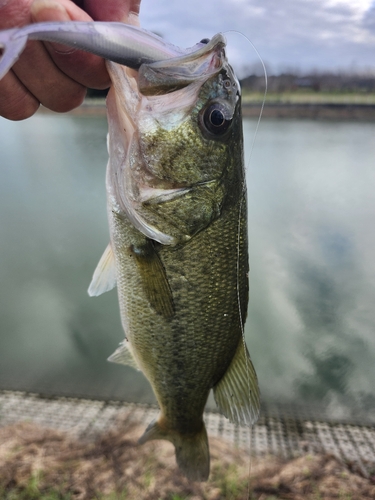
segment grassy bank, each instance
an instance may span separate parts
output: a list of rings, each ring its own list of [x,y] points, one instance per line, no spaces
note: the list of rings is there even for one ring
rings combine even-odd
[[[263,118],[290,119],[330,120],[343,121],[364,121],[375,122],[375,93],[358,94],[352,93],[342,93],[295,91],[297,92],[271,93],[267,94],[265,104],[263,111]],[[244,117],[255,118],[259,117],[264,95],[258,92],[249,92],[245,90],[243,93],[243,104],[242,108]]]
[[[137,445],[137,439],[143,430],[126,422],[119,422],[115,431],[102,435],[94,442],[77,441],[65,434],[24,423],[0,429],[0,499],[5,500],[225,500],[275,500],[279,499],[300,500],[369,500],[375,498],[375,478],[364,478],[347,464],[339,463],[334,457],[326,455],[306,456],[287,461],[271,457],[251,460],[251,471],[248,453],[235,449],[231,443],[215,439],[211,440],[211,475],[208,483],[190,483],[177,472],[172,444],[160,441],[149,443],[143,446]]]

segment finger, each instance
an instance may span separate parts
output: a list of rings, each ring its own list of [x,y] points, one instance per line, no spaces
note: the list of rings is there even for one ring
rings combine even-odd
[[[10,120],[20,120],[28,118],[34,114],[39,107],[39,102],[23,85],[11,70],[0,82],[0,115]]]
[[[15,26],[21,26],[30,22],[30,5],[32,2],[32,0],[0,0],[0,29],[4,29],[11,28]]]
[[[73,108],[79,106],[85,96],[86,91],[84,87],[72,79],[59,69],[51,58],[43,43],[32,41],[27,43],[26,47],[21,58],[13,65],[13,71],[18,78],[35,98],[41,102],[45,107],[58,112],[63,112]],[[71,20],[63,7],[59,5],[58,9],[60,20]]]
[[[132,24],[139,24],[138,18],[141,0],[110,0],[106,1],[100,0],[83,0],[84,9],[94,20],[101,21],[116,21],[129,22]]]
[[[32,42],[27,44],[22,57],[13,65],[13,72],[35,98],[46,107],[57,112],[64,112],[80,105],[84,98],[86,93],[86,88],[63,73],[53,62],[43,44],[39,42]]]
[[[109,87],[110,81],[106,68],[105,63],[103,59],[90,53],[78,50],[61,44],[45,42],[44,44],[51,58],[59,69],[66,75],[83,85],[87,87],[103,89]],[[32,18],[33,22],[62,21],[93,21],[90,16],[69,0],[37,0],[32,3],[31,10]]]
[[[43,44],[39,42],[29,42],[20,58],[13,67],[12,76],[8,77],[6,81],[0,81],[0,91],[1,97],[0,114],[11,119],[21,119],[29,117],[38,107],[40,102],[54,111],[67,111],[79,105],[84,98],[86,91],[84,87],[70,78],[57,68]],[[0,27],[10,27],[16,25],[22,26],[31,22],[30,4],[32,0],[8,0],[6,4],[0,2]]]
[[[11,120],[20,120],[28,117],[35,113],[39,106],[39,102],[19,80],[12,70],[0,81],[0,115]],[[16,25],[22,26],[30,21],[29,6],[32,0],[0,0],[0,29],[5,29],[13,27]]]

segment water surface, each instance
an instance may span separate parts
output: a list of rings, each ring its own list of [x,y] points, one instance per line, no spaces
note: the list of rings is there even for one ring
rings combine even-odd
[[[374,125],[370,123],[354,123],[263,120],[253,149],[251,149],[256,121],[244,120],[249,203],[250,271],[250,303],[246,334],[250,351],[258,373],[264,400],[324,407],[332,417],[352,418],[360,415],[373,418],[375,406],[375,240],[373,225],[375,212]],[[106,118],[38,114],[31,119],[15,123],[0,118],[0,387],[56,394],[65,394],[146,402],[155,400],[143,375],[128,368],[105,362],[123,338],[115,290],[97,298],[89,298],[86,291],[97,263],[108,242],[105,195],[106,135]]]

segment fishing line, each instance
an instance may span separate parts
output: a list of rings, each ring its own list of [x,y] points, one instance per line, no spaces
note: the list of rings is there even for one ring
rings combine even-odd
[[[245,170],[246,170],[250,163],[252,156],[255,142],[261,120],[268,90],[268,80],[267,71],[263,60],[259,52],[252,41],[244,34],[242,32],[235,30],[229,30],[222,33],[225,34],[232,33],[240,35],[246,39],[250,44],[254,50],[262,66],[265,82],[265,86],[262,101],[261,107],[254,134],[253,139],[251,146],[249,159],[248,164]]]
[[[245,335],[244,325],[241,307],[240,292],[240,248],[242,212],[244,200],[246,200],[246,171],[248,170],[253,153],[255,142],[260,124],[265,104],[268,87],[268,81],[266,67],[260,54],[251,40],[244,34],[236,30],[231,30],[224,32],[224,34],[233,33],[243,36],[251,45],[261,63],[265,80],[265,87],[260,111],[252,141],[250,151],[250,155],[246,165],[243,171],[244,178],[242,184],[239,207],[237,233],[237,274],[236,278],[237,298],[240,324],[243,346],[245,353],[247,380],[249,398],[251,393],[250,380],[250,372]],[[249,426],[249,464],[248,475],[247,498],[250,498],[250,486],[251,464],[252,432],[252,425]]]

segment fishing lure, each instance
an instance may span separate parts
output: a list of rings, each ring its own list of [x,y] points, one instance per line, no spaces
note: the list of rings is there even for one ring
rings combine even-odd
[[[3,78],[20,56],[28,40],[37,40],[61,43],[79,49],[90,52],[111,61],[137,70],[142,64],[154,62],[186,55],[199,49],[205,44],[200,43],[190,49],[182,49],[167,42],[160,37],[144,29],[118,22],[83,22],[73,21],[71,22],[57,22],[37,23],[16,28],[0,31],[0,48],[3,52],[0,62],[0,79]]]

